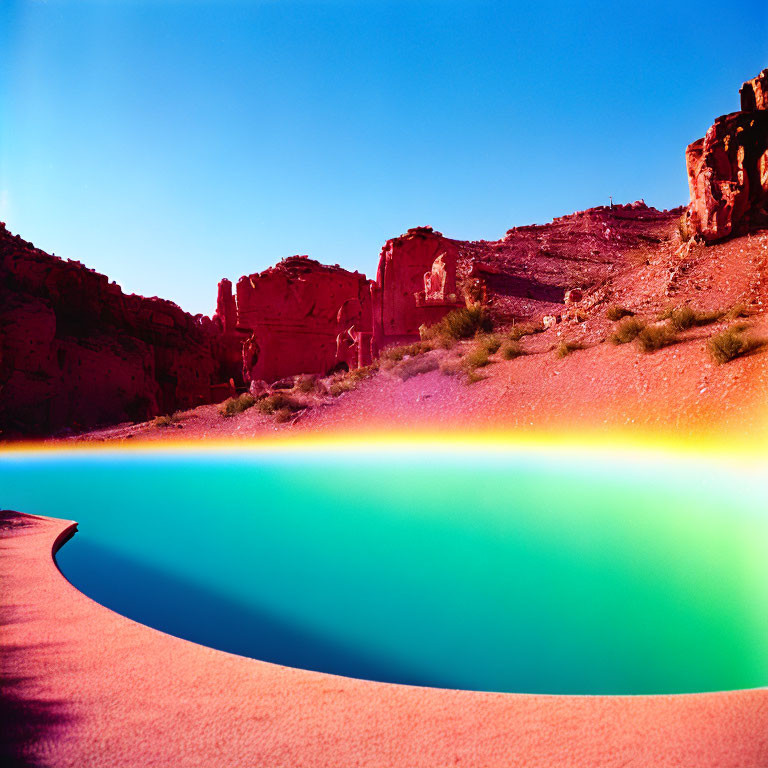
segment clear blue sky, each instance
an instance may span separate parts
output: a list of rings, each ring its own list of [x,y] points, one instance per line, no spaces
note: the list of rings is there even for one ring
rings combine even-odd
[[[687,201],[684,146],[702,135],[715,116],[738,109],[739,84],[768,65],[768,4],[763,0],[581,0],[314,0],[52,0],[0,1],[0,217],[14,231],[56,255],[78,259],[117,280],[126,290],[171,298],[191,312],[212,312],[217,279],[256,271],[297,252],[373,274],[382,242],[412,226],[428,224],[461,239],[497,238],[513,225],[537,222],[614,199],[671,207]]]

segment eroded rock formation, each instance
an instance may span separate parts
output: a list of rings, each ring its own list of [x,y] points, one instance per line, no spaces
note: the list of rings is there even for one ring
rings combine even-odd
[[[466,304],[457,287],[457,263],[459,255],[458,241],[450,240],[428,226],[409,229],[405,235],[388,240],[381,252],[375,282],[372,286],[373,328],[373,354],[389,345],[406,342],[419,338],[419,326],[436,323],[450,310]]]
[[[264,380],[268,382],[300,373],[326,374],[340,364],[347,365],[358,360],[360,350],[353,348],[360,333],[370,333],[370,292],[368,280],[363,274],[349,271],[337,266],[326,266],[304,256],[293,256],[260,273],[243,277],[236,284],[236,325],[238,330],[247,334],[242,351],[243,374],[246,381]]]
[[[691,201],[685,216],[683,235],[699,235],[705,242],[713,242],[732,235],[743,234],[751,229],[768,225],[768,68],[755,79],[745,82],[740,91],[742,110],[717,118],[705,137],[691,144],[685,151]]]
[[[65,428],[83,428],[130,419],[137,420],[210,401],[218,365],[214,349],[221,325],[203,316],[193,317],[169,301],[126,294],[106,277],[77,263],[50,256],[12,233],[0,224],[0,428],[3,436],[18,434],[46,434]]]

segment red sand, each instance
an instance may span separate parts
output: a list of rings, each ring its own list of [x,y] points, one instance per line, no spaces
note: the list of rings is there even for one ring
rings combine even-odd
[[[382,766],[587,766],[768,766],[768,689],[683,696],[633,697],[566,697],[476,693],[379,684],[287,668],[218,652],[158,632],[116,614],[83,595],[65,580],[51,559],[51,550],[73,526],[66,521],[20,516],[2,524],[0,571],[4,620],[0,641],[3,678],[24,678],[19,689],[25,699],[55,708],[60,721],[41,734],[29,757],[47,765],[77,768],[104,766]]]

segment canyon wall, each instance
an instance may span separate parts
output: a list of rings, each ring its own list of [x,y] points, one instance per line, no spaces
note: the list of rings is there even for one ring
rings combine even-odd
[[[713,242],[729,236],[743,234],[752,229],[768,225],[768,68],[757,77],[745,83],[740,90],[741,111],[718,117],[705,136],[692,144],[685,151],[691,201],[685,216],[682,231],[684,236],[698,236],[706,242]]]
[[[170,301],[126,294],[106,277],[77,263],[49,255],[9,232],[3,223],[0,232],[0,437],[21,434],[49,434],[65,428],[79,429],[126,420],[144,419],[211,401],[211,386],[221,368],[216,356],[216,341],[221,334],[220,324],[202,316],[192,317]]]

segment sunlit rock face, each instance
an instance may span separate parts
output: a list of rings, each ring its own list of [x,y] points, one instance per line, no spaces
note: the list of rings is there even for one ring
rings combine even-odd
[[[220,325],[205,316],[191,316],[170,301],[125,294],[116,283],[79,263],[49,255],[10,233],[3,224],[0,228],[0,427],[3,436],[18,434],[48,434],[64,428],[85,428],[122,421],[142,419],[211,401],[211,385],[219,368],[215,355],[215,341],[220,335]]]
[[[685,216],[683,231],[687,235],[696,235],[709,243],[768,225],[768,70],[764,70],[758,77],[744,83],[740,91],[741,111],[717,118],[705,137],[691,144],[685,151],[691,201]]]
[[[373,347],[374,353],[391,344],[418,340],[420,326],[436,323],[449,311],[465,304],[457,289],[457,262],[459,254],[459,242],[444,237],[430,227],[418,227],[408,230],[404,235],[388,240],[381,251],[376,280],[372,287],[373,311]]]
[[[349,271],[337,266],[327,266],[303,256],[293,256],[260,273],[242,277],[236,285],[236,328],[246,335],[242,347],[242,368],[245,381],[272,381],[297,374],[326,374],[342,363],[346,368],[353,359],[357,365],[358,349],[351,350],[356,334],[370,332],[370,284],[363,274]]]

